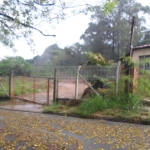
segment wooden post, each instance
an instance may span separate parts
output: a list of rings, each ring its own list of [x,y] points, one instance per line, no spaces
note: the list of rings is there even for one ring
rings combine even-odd
[[[14,77],[13,79],[14,74],[13,70],[10,71],[9,84],[9,98],[12,99],[14,98]]]

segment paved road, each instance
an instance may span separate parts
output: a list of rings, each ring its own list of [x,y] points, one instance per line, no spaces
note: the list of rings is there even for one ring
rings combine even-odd
[[[137,125],[122,123],[118,123],[100,120],[94,120],[82,119],[64,116],[59,116],[46,114],[36,113],[5,110],[0,109],[0,150],[11,150],[15,149],[24,150],[58,150],[107,150],[111,149],[128,150],[146,150],[150,149],[150,127],[148,126]]]

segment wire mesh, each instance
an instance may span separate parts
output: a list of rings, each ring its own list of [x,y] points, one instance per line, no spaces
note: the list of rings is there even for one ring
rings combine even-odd
[[[0,79],[0,97],[9,97],[9,77],[7,76],[1,76]]]
[[[37,78],[21,76],[15,76],[14,79],[14,92],[16,97],[22,99],[37,103],[46,104],[48,104],[52,102],[53,96],[53,92],[52,88],[53,84],[51,80],[50,82],[49,79],[45,78]],[[49,88],[49,92],[48,90]]]
[[[60,79],[58,82],[58,99],[81,99],[85,89],[88,87],[82,80],[78,80],[78,85],[77,89],[78,87],[77,91],[78,89],[77,98],[76,95],[76,80],[74,79]]]

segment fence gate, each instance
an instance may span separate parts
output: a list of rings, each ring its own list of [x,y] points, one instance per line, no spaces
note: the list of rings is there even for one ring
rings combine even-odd
[[[107,80],[115,83],[116,85],[114,92],[117,92],[118,79],[119,75],[119,68],[120,64],[116,65],[106,66],[101,67],[97,66],[33,66],[30,76],[28,76],[18,75],[14,73],[14,89],[15,97],[21,99],[27,100],[33,102],[43,104],[50,104],[57,101],[57,99],[81,99],[85,90],[89,87],[92,89],[91,84],[98,79],[107,79]],[[97,95],[96,91],[95,92]]]
[[[0,97],[3,98],[9,98],[9,77],[7,76],[3,77],[5,76],[1,76],[0,79]]]
[[[53,80],[51,78],[40,75],[35,76],[35,74],[33,73],[29,76],[18,75],[14,73],[14,90],[15,98],[16,98],[32,102],[34,103],[50,105],[48,104],[52,103],[53,97]],[[44,72],[42,68],[42,73],[44,74]],[[45,67],[41,67],[43,68]]]
[[[96,91],[91,85],[92,84],[98,79],[102,80],[105,79],[109,81],[107,82],[113,82],[115,85],[114,92],[116,92],[117,94],[118,88],[118,83],[119,73],[120,61],[118,64],[109,66],[64,66],[60,67],[60,66],[55,67],[54,76],[54,83],[55,81],[54,88],[54,98],[55,100],[60,99],[81,99],[85,90],[88,86],[89,87],[93,90],[95,94],[99,95]]]

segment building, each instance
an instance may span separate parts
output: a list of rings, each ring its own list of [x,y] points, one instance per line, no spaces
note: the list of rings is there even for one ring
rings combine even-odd
[[[146,45],[138,46],[133,48],[133,53],[132,57],[133,61],[138,62],[139,62],[139,73],[140,73],[145,70],[150,71],[150,62],[149,61],[147,62],[140,63],[140,60],[143,60],[147,58],[150,58],[150,44],[148,44]]]
[[[132,51],[133,49],[133,53],[132,57],[133,61],[139,62],[140,60],[150,57],[150,44],[145,45],[139,46],[133,48]]]

